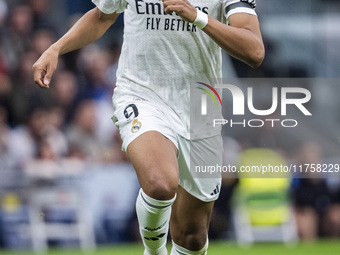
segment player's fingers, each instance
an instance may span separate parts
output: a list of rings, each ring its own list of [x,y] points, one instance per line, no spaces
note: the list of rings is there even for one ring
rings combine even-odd
[[[34,82],[39,86],[43,88],[47,88],[49,86],[47,86],[43,83],[43,79],[45,74],[45,72],[44,68],[36,64],[34,64],[32,69],[33,69]]]
[[[166,14],[171,15],[173,14],[173,11],[165,11]]]
[[[163,3],[164,5],[164,11],[168,14],[170,14],[174,12],[178,13],[182,13],[186,8],[186,7],[181,1],[180,3],[176,2],[171,2],[171,1],[167,3]]]
[[[164,4],[164,11],[166,14],[170,14],[171,16],[172,12],[171,10],[170,12],[170,8],[169,5]]]
[[[45,86],[49,87],[50,82],[55,69],[56,68],[54,68],[50,66],[48,66],[46,72],[46,73],[43,78],[43,82]]]
[[[164,6],[164,9],[165,13],[170,14],[168,15],[172,15],[173,12],[176,12],[176,10],[175,6],[171,5],[167,5],[169,6]]]
[[[168,5],[175,5],[180,4],[184,1],[178,0],[162,0],[163,2],[163,4]]]

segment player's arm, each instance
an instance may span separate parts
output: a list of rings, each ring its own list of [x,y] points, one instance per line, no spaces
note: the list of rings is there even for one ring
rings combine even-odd
[[[258,67],[262,63],[265,52],[257,16],[246,13],[237,13],[229,16],[229,26],[209,16],[207,25],[202,30],[213,39],[218,45],[229,53],[229,54],[253,67]],[[170,13],[175,12],[185,20],[192,23],[195,21],[197,14],[197,10],[186,0],[163,0],[165,12]]]
[[[229,26],[220,22],[213,18],[208,17],[208,24],[202,30],[211,37],[219,46],[225,50],[232,56],[244,62],[253,67],[259,67],[264,59],[265,52],[257,16],[245,13],[237,13],[229,16]]]
[[[43,88],[48,88],[53,73],[57,66],[59,56],[74,50],[79,49],[95,41],[101,37],[115,21],[119,14],[120,13],[106,14],[102,12],[97,8],[94,8],[88,12],[78,20],[72,28],[62,37],[45,51],[33,66],[33,70],[34,80],[36,84]]]

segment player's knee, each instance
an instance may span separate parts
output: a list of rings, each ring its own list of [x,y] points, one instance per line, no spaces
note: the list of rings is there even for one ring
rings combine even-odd
[[[191,251],[197,251],[202,249],[205,245],[207,241],[207,232],[203,231],[189,231],[191,232],[186,232],[178,233],[174,239],[175,243]]]
[[[178,179],[176,178],[165,178],[157,177],[153,179],[151,179],[145,190],[143,187],[144,192],[151,197],[158,200],[167,200],[172,199],[175,195],[177,191],[178,183]]]

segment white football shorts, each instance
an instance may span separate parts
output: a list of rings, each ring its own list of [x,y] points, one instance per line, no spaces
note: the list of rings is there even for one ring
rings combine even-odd
[[[179,174],[179,185],[185,189],[190,194],[204,202],[208,202],[216,200],[219,195],[221,184],[221,173],[215,170],[217,165],[222,166],[222,160],[223,146],[221,134],[210,137],[196,140],[188,140],[181,136],[172,128],[172,124],[166,116],[169,116],[164,107],[160,108],[150,102],[140,98],[132,96],[128,96],[118,102],[114,102],[115,108],[114,116],[112,118],[113,122],[119,129],[121,137],[123,141],[122,150],[125,151],[130,143],[139,136],[148,131],[155,131],[159,132],[174,143],[178,150]]]

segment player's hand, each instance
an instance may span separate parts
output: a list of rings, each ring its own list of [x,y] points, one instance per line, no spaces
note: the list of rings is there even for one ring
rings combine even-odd
[[[53,73],[57,67],[58,61],[59,52],[55,49],[51,47],[45,51],[41,56],[34,64],[32,68],[33,70],[33,74],[35,83],[42,88],[49,88],[49,86]]]
[[[175,12],[184,20],[191,23],[195,21],[197,15],[197,11],[195,7],[191,5],[189,1],[187,0],[163,0],[164,10],[167,14],[172,14],[172,12]]]

